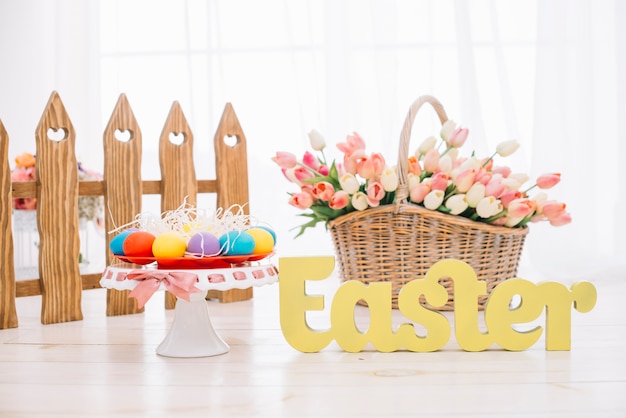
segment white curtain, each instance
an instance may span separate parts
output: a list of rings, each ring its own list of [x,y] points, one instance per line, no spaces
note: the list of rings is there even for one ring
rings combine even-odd
[[[420,94],[433,94],[442,101],[450,117],[471,129],[467,147],[484,156],[500,141],[515,138],[523,147],[506,162],[533,177],[548,171],[561,171],[563,180],[549,195],[566,202],[574,220],[569,226],[531,225],[520,274],[529,279],[586,279],[624,276],[625,229],[620,210],[626,206],[625,135],[618,122],[626,114],[625,3],[617,0],[469,0],[325,0],[185,0],[138,0],[86,2],[76,0],[0,2],[0,116],[11,136],[11,154],[34,149],[33,132],[51,90],[58,90],[78,131],[77,152],[82,161],[98,170],[102,166],[101,135],[120,92],[126,93],[144,134],[143,178],[158,178],[158,138],[172,101],[179,100],[194,132],[198,179],[213,176],[212,139],[226,101],[232,103],[248,139],[251,213],[270,224],[279,232],[279,255],[333,254],[329,236],[322,227],[294,240],[299,211],[288,206],[286,192],[292,189],[269,159],[279,149],[301,154],[308,148],[306,133],[314,127],[323,133],[331,146],[356,129],[367,141],[369,151],[380,151],[394,164],[400,131],[407,107]],[[414,145],[438,129],[434,116],[425,111],[414,126]],[[159,211],[157,204],[145,210]]]

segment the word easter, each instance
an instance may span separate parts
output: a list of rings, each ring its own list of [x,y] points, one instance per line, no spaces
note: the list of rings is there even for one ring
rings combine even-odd
[[[435,307],[442,307],[448,300],[447,290],[437,281],[446,275],[454,281],[454,318],[456,342],[466,351],[483,351],[495,343],[507,350],[520,351],[531,347],[540,337],[543,331],[541,325],[526,331],[517,331],[511,326],[535,321],[545,310],[545,350],[571,350],[571,305],[579,312],[588,312],[595,306],[597,295],[595,287],[589,282],[578,282],[569,288],[556,282],[533,283],[519,278],[510,279],[498,284],[492,291],[484,308],[484,321],[488,331],[480,331],[477,298],[486,294],[486,283],[477,279],[475,271],[466,263],[452,259],[441,260],[430,268],[424,278],[417,278],[404,285],[398,296],[398,309],[408,320],[426,327],[426,335],[417,335],[413,323],[402,323],[394,333],[392,326],[392,287],[390,282],[378,282],[367,285],[357,281],[347,281],[340,286],[333,297],[330,313],[330,330],[317,330],[310,328],[306,320],[307,311],[324,311],[324,295],[307,295],[304,283],[308,280],[324,280],[333,273],[334,257],[288,257],[279,259],[280,322],[284,337],[291,346],[302,352],[316,352],[322,350],[334,339],[345,352],[360,352],[370,341],[377,351],[392,352],[402,348],[415,352],[428,352],[440,350],[449,340],[452,327],[444,314],[421,305],[418,298],[423,295],[428,303]],[[369,326],[365,332],[359,331],[354,319],[355,307],[361,299],[369,306]],[[510,308],[510,303],[517,294],[522,302],[515,308]]]

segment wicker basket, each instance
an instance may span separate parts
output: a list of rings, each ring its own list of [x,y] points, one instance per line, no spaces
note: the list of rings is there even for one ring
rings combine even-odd
[[[398,158],[399,186],[396,197],[396,203],[362,211],[352,212],[332,220],[328,224],[335,248],[342,280],[356,280],[367,284],[375,282],[387,281],[392,283],[392,305],[396,309],[398,294],[403,285],[416,278],[423,278],[429,268],[437,261],[448,258],[461,260],[468,263],[475,271],[479,280],[486,280],[488,293],[499,283],[516,275],[528,227],[512,228],[495,226],[461,217],[430,210],[408,202],[408,149],[412,126],[418,110],[425,103],[429,103],[436,111],[442,124],[448,119],[441,104],[433,96],[421,96],[410,106],[401,135]],[[439,310],[454,310],[453,281],[444,277],[439,282],[448,289],[449,300],[445,306],[435,308]],[[479,310],[483,307],[488,296],[481,296],[478,301]]]

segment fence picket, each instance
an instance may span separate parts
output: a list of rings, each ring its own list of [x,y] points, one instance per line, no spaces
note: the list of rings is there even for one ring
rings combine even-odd
[[[81,307],[82,283],[78,263],[80,251],[78,216],[78,171],[75,153],[75,129],[56,90],[51,95],[35,133],[37,161],[36,165],[37,189],[37,224],[39,231],[39,274],[41,282],[42,300],[41,323],[47,324],[79,320],[83,318]],[[58,140],[49,138],[49,130],[55,131],[64,137]]]
[[[8,163],[8,144],[9,138],[6,129],[0,119],[0,231],[3,231],[0,240],[0,329],[11,328],[16,328],[18,324],[15,302],[16,289],[12,227],[12,199],[10,167]]]
[[[105,231],[111,231],[117,227],[131,222],[142,209],[143,185],[141,175],[142,141],[142,134],[126,95],[122,93],[119,97],[114,109],[103,134],[104,152],[104,191]],[[128,297],[129,291],[120,291],[113,289],[107,289],[107,316],[123,315],[143,312],[143,308],[138,308],[136,300]],[[113,260],[108,250],[110,241],[116,234],[106,234],[106,260],[108,266]]]
[[[179,103],[175,101],[172,105],[160,137],[159,148],[159,157],[162,180],[161,181],[161,212],[177,209],[185,201],[192,206],[196,206],[197,194],[197,185],[193,159],[193,135]],[[176,296],[166,291],[165,302],[166,309],[174,309],[176,302]],[[178,144],[173,143],[170,138],[171,135],[182,136],[182,142]]]

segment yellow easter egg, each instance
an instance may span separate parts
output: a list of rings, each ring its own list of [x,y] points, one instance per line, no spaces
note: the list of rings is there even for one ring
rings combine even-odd
[[[252,254],[264,254],[272,252],[274,245],[274,239],[272,235],[268,230],[262,228],[254,227],[245,231],[253,237],[255,242],[255,246]]]
[[[152,251],[155,258],[172,258],[181,257],[185,254],[186,248],[186,242],[184,238],[177,234],[172,232],[167,232],[158,235],[155,239],[152,246]]]

